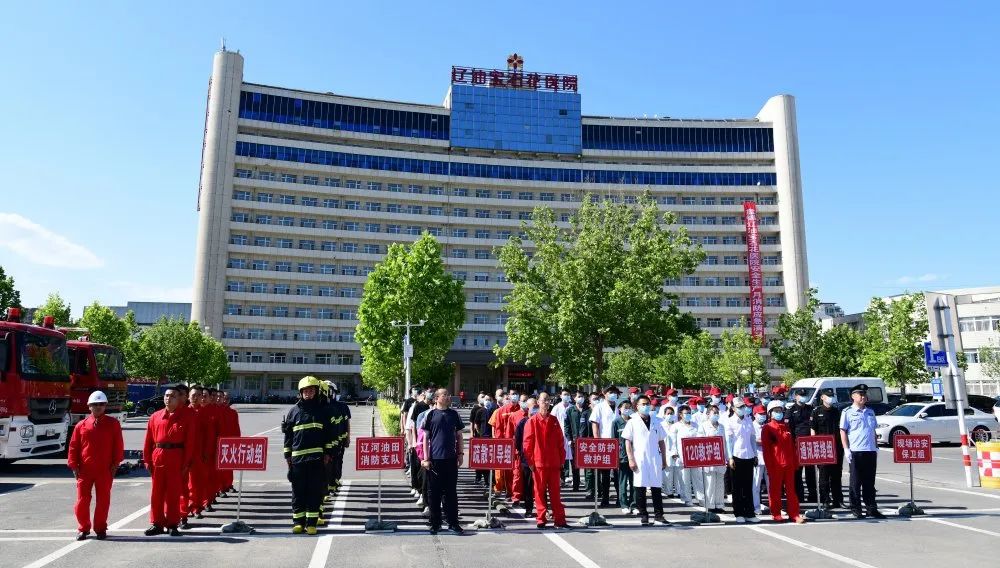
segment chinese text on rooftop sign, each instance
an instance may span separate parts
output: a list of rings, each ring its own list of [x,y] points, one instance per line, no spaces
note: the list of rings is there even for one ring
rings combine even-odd
[[[525,72],[518,70],[511,70],[483,69],[452,66],[452,84],[463,84],[505,88],[540,90],[557,92],[562,91],[578,92],[578,79],[576,75],[566,75],[545,73]]]
[[[514,468],[514,439],[470,438],[469,443],[469,468],[480,470],[488,469],[505,470]]]
[[[403,437],[371,437],[363,438],[359,437],[356,442],[356,471],[398,469],[402,467],[403,461]]]
[[[268,437],[220,437],[218,441],[218,449],[216,459],[216,465],[218,470],[234,470],[265,471],[267,466],[267,457]]]
[[[577,466],[583,469],[617,469],[619,464],[619,441],[614,439],[577,438],[575,450],[576,450]]]

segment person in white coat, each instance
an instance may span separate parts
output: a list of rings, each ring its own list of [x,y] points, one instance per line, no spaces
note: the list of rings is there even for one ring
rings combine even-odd
[[[755,434],[757,453],[757,464],[754,470],[753,481],[753,499],[755,514],[760,516],[762,511],[761,496],[761,491],[762,487],[767,487],[767,477],[761,441],[761,432],[764,425],[767,421],[767,413],[765,407],[760,404],[753,408]]]
[[[561,472],[561,485],[565,487],[569,480],[568,477],[570,472],[572,451],[569,434],[567,432],[566,417],[569,409],[573,404],[572,397],[570,391],[564,388],[561,392],[559,402],[552,407],[551,414],[556,417],[562,430],[564,441],[565,454],[567,458]]]
[[[692,415],[690,406],[681,406],[678,411],[680,416],[674,428],[675,434],[677,456],[677,462],[681,472],[679,490],[682,501],[688,506],[692,506],[692,492],[695,496],[696,502],[700,503],[704,501],[704,487],[702,473],[696,468],[685,468],[682,449],[682,443],[685,438],[698,436],[698,429],[692,422]]]
[[[723,512],[724,500],[724,479],[726,466],[712,466],[704,468],[705,482],[705,507],[715,513]],[[707,418],[702,423],[699,429],[699,436],[720,436],[725,440],[726,432],[720,421],[720,411],[716,406],[710,406],[706,413]],[[725,458],[727,462],[729,457],[727,454]]]
[[[664,470],[662,490],[664,495],[668,497],[675,497],[680,494],[681,468],[678,460],[679,448],[677,447],[676,430],[676,415],[673,407],[666,407],[661,419],[663,427],[667,434],[665,441],[667,462],[667,468]]]
[[[707,418],[707,414],[706,399],[699,397],[694,397],[688,401],[689,406],[693,405],[694,407],[692,411],[692,423],[697,429]]]
[[[642,525],[650,524],[647,504],[646,489],[651,489],[655,521],[665,524],[669,524],[664,515],[662,495],[662,475],[667,466],[665,440],[667,435],[660,420],[653,415],[649,397],[641,394],[636,401],[636,412],[627,423],[621,435],[625,442],[629,465],[633,472],[633,484],[636,503]]]

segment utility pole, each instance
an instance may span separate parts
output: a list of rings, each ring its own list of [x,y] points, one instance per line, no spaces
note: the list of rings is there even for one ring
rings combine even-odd
[[[405,389],[403,395],[404,398],[409,395],[411,388],[411,361],[413,354],[413,348],[410,339],[410,331],[411,327],[423,327],[427,321],[422,319],[417,323],[411,323],[410,321],[402,322],[395,320],[391,321],[392,327],[406,327],[406,332],[403,341],[403,351],[405,379]]]

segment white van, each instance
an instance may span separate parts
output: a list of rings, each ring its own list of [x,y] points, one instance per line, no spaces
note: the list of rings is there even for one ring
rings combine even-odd
[[[888,400],[884,380],[874,377],[820,377],[818,378],[806,378],[796,381],[789,391],[789,398],[791,402],[796,392],[801,389],[806,391],[807,403],[814,406],[821,404],[819,397],[819,392],[829,388],[834,390],[837,402],[851,402],[851,389],[858,384],[865,384],[868,388],[868,403],[884,403]]]

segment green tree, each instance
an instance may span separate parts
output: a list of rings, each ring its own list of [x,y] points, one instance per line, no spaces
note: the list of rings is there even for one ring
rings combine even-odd
[[[441,246],[432,235],[426,233],[409,247],[397,243],[390,246],[386,257],[367,278],[358,312],[359,322],[356,335],[363,359],[362,378],[365,384],[379,390],[387,390],[394,387],[400,392],[403,378],[403,337],[406,329],[392,326],[392,321],[416,323],[426,319],[425,326],[411,329],[411,337],[414,353],[411,370],[414,384],[436,382],[447,374],[444,359],[465,319],[465,297],[462,284],[446,272],[441,256]]]
[[[638,349],[629,347],[618,351],[606,354],[606,378],[610,384],[621,385],[646,385],[655,383],[655,370],[652,358],[646,353]]]
[[[546,356],[550,357],[553,379],[565,384],[604,383],[605,349],[633,347],[651,354],[661,354],[667,346],[679,342],[682,335],[696,332],[693,318],[674,307],[662,309],[663,302],[670,296],[663,291],[664,280],[692,272],[705,254],[692,243],[685,230],[669,228],[676,221],[672,213],[661,213],[653,200],[646,195],[636,206],[607,202],[598,205],[587,202],[577,211],[568,230],[557,227],[553,211],[545,206],[534,209],[533,222],[522,225],[527,238],[512,237],[498,252],[499,264],[514,287],[504,308],[511,316],[506,326],[508,344],[493,348],[499,359],[537,364]],[[532,254],[525,249],[525,241],[535,248]]]
[[[650,360],[653,368],[654,383],[669,385],[679,388],[683,387],[685,383],[684,369],[679,355],[680,345],[669,345],[664,352]]]
[[[20,294],[15,287],[14,277],[6,275],[2,266],[0,266],[0,315],[4,315],[8,307],[21,307]]]
[[[750,334],[745,327],[725,329],[721,336],[719,355],[716,359],[716,384],[725,390],[735,391],[738,387],[745,388],[749,382],[769,381],[763,359],[760,354],[761,342]]]
[[[164,316],[148,330],[142,331],[133,349],[132,366],[130,370],[134,375],[157,378],[158,382],[196,382],[213,385],[229,379],[229,367],[224,347],[219,341],[203,333],[197,322],[186,323],[179,319],[168,319]]]
[[[678,350],[678,356],[681,364],[682,374],[681,382],[674,386],[691,387],[697,387],[715,382],[716,372],[716,360],[719,354],[716,348],[715,341],[708,332],[703,331],[697,335],[684,337]]]
[[[818,357],[818,370],[816,376],[826,376],[853,377],[861,375],[861,366],[863,350],[863,339],[860,333],[845,325],[837,325],[822,334]]]
[[[132,337],[131,331],[127,322],[119,318],[116,313],[109,308],[96,301],[92,304],[84,308],[83,316],[78,323],[79,327],[86,328],[91,341],[108,345],[115,347],[124,353],[128,351],[128,344]]]
[[[36,325],[42,325],[45,316],[53,316],[55,325],[64,327],[72,325],[71,312],[71,306],[63,300],[61,296],[57,293],[50,293],[47,298],[46,302],[35,311],[33,320]]]
[[[900,388],[904,394],[907,385],[924,383],[929,379],[925,366],[922,343],[927,336],[928,328],[924,298],[922,294],[903,295],[891,303],[874,297],[864,315],[866,328],[863,337],[862,372],[883,379],[887,385]]]
[[[817,292],[815,288],[810,288],[807,293],[807,300],[804,305],[794,312],[781,314],[778,319],[777,332],[780,339],[770,342],[769,347],[776,363],[787,370],[787,379],[820,376],[820,361],[823,338],[820,324],[816,319],[815,314],[820,304],[816,297]]]
[[[1000,379],[1000,346],[992,341],[990,341],[989,346],[980,348],[978,352],[979,354],[979,362],[981,366],[981,371],[985,376],[996,379]]]

